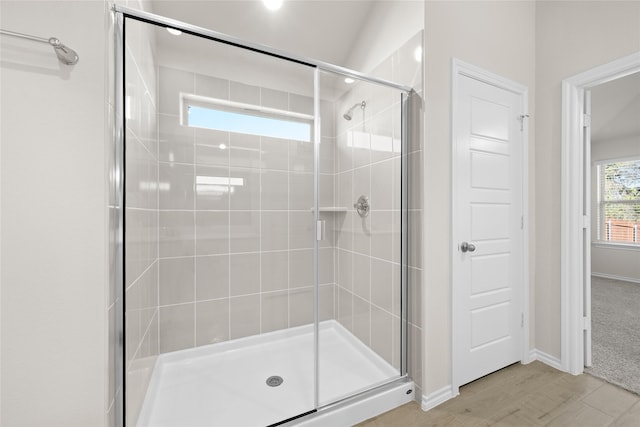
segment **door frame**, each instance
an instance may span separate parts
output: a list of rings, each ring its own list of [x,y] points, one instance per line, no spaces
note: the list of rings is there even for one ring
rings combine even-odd
[[[453,395],[457,395],[460,385],[456,371],[456,362],[454,341],[457,330],[457,322],[455,318],[456,309],[457,293],[454,287],[454,273],[453,264],[457,251],[458,236],[453,225],[455,212],[457,167],[456,163],[457,135],[456,101],[460,90],[458,81],[459,77],[468,77],[519,95],[522,99],[523,119],[521,171],[522,171],[522,212],[523,218],[522,235],[522,270],[521,309],[523,316],[521,359],[522,363],[528,363],[532,360],[529,353],[530,319],[529,302],[530,298],[529,293],[529,173],[528,114],[528,88],[521,84],[494,73],[452,57],[451,93],[451,231],[450,265],[451,319],[451,374]]]
[[[590,183],[585,184],[585,160],[590,158],[590,146],[584,143],[584,107],[585,93],[593,87],[640,71],[640,51],[596,67],[563,80],[562,85],[561,194],[561,357],[561,366],[563,370],[575,375],[582,373],[585,365],[585,339],[583,331],[590,327],[591,307],[584,298],[589,298],[589,293],[585,291],[585,251],[585,243],[590,244],[591,240],[590,219],[590,212],[583,213],[585,191],[589,189]]]

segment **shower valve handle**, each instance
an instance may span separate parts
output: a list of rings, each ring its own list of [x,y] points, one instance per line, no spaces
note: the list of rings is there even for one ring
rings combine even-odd
[[[368,197],[361,195],[353,206],[356,210],[359,216],[364,218],[364,217],[368,216],[369,210],[370,210],[370,206],[368,201]]]

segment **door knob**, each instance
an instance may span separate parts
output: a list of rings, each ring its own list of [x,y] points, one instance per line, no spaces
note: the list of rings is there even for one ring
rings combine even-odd
[[[467,242],[462,242],[460,245],[460,249],[463,253],[468,252],[474,252],[476,248],[475,245],[472,244]]]

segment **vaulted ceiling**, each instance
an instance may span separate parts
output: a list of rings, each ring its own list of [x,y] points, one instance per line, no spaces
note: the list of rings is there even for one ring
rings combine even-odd
[[[595,87],[592,91],[592,127],[591,138],[593,143],[605,143],[612,140],[637,137],[640,145],[640,72]]]
[[[157,0],[150,2],[152,12],[253,42],[269,46],[292,53],[339,65],[345,65],[360,31],[375,6],[376,0],[285,0],[281,9],[274,11],[267,10],[261,0],[206,1],[174,0]]]

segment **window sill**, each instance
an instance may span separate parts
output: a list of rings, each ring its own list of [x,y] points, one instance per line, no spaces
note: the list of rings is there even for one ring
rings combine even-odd
[[[640,245],[636,244],[622,243],[606,242],[594,241],[591,246],[595,247],[609,249],[629,250],[634,251],[640,251]]]

